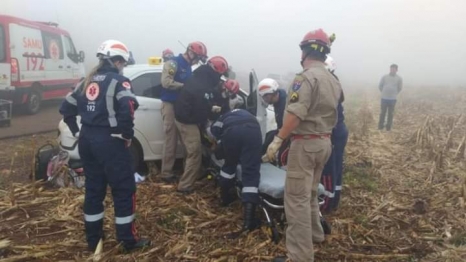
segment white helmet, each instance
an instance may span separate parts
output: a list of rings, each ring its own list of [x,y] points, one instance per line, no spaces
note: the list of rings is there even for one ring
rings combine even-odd
[[[130,55],[130,54],[126,45],[119,41],[115,40],[107,40],[100,45],[97,51],[97,56],[101,59],[106,59],[118,56],[120,56],[127,62],[129,61]]]
[[[329,72],[333,72],[335,71],[337,67],[332,57],[331,57],[327,55],[327,59],[325,61],[326,66],[327,70],[331,71]]]
[[[261,81],[260,81],[258,85],[259,95],[262,97],[267,94],[271,94],[276,92],[278,90],[279,86],[278,82],[275,80],[271,78],[266,78]]]

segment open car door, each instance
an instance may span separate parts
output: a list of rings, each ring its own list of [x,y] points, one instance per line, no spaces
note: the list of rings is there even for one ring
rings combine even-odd
[[[255,115],[260,125],[262,136],[262,141],[264,142],[267,129],[267,105],[262,99],[259,94],[258,90],[258,84],[259,82],[255,71],[252,69],[249,75],[249,80],[250,90],[249,95],[247,101],[247,110],[251,113]]]

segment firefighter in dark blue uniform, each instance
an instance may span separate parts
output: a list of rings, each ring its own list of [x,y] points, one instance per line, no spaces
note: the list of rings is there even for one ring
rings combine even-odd
[[[163,152],[161,174],[162,180],[168,183],[174,182],[176,179],[173,173],[173,169],[176,157],[176,150],[180,133],[175,123],[175,114],[174,105],[178,98],[181,89],[189,78],[192,76],[192,71],[191,67],[201,61],[204,62],[207,58],[207,51],[206,47],[203,43],[198,41],[189,44],[185,53],[171,58],[164,64],[162,73],[161,82],[162,86],[161,93],[162,107],[161,111],[162,115],[165,139],[164,143]]]
[[[332,145],[332,152],[330,157],[324,168],[322,175],[321,182],[324,186],[326,190],[326,196],[324,205],[321,207],[323,211],[328,212],[334,210],[338,207],[341,193],[342,184],[344,152],[348,137],[348,131],[344,121],[344,110],[343,106],[344,98],[344,94],[342,91],[337,109],[338,113],[338,120],[336,126],[333,128],[331,137]],[[328,56],[325,62],[327,68],[338,81],[338,77],[334,73],[336,66],[332,57]]]
[[[95,250],[98,243],[103,236],[104,201],[106,193],[107,183],[111,187],[114,204],[116,231],[116,239],[122,243],[126,251],[149,246],[151,241],[137,238],[134,221],[135,215],[135,197],[136,187],[129,148],[134,133],[133,128],[134,111],[138,108],[138,103],[132,91],[130,81],[125,77],[121,73],[129,58],[128,48],[121,42],[114,40],[108,40],[99,47],[97,54],[100,60],[99,64],[73,92],[67,95],[66,100],[61,104],[60,112],[73,135],[79,138],[79,152],[85,172],[85,190],[84,213],[86,237],[90,250]],[[81,130],[79,130],[76,120],[77,115],[81,116]]]
[[[244,219],[243,230],[252,230],[257,227],[256,221],[254,216],[256,207],[259,203],[258,189],[260,176],[262,137],[259,123],[255,117],[247,111],[242,109],[236,109],[223,115],[215,122],[211,125],[211,132],[218,142],[216,152],[217,157],[226,159],[220,173],[219,181],[221,192],[222,205],[227,205],[234,201],[230,191],[234,186],[237,167],[240,163],[242,171],[241,179],[242,183],[242,199],[244,211]]]

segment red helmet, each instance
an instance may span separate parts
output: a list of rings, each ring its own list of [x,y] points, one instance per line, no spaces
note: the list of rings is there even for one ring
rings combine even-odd
[[[330,44],[331,44],[328,36],[322,29],[318,29],[309,32],[305,35],[303,39],[300,43],[299,45],[301,49],[303,51],[311,49],[321,53],[328,54],[330,51]]]
[[[240,88],[239,83],[237,80],[229,79],[223,84],[223,87],[229,91],[229,92],[233,94],[237,94],[238,93]]]
[[[206,62],[215,70],[213,71],[215,71],[222,75],[226,73],[228,70],[228,63],[225,58],[224,58],[221,56],[215,56],[211,58]]]
[[[196,41],[189,44],[187,49],[191,51],[201,58],[207,58],[207,49],[205,45],[201,42],[200,41]]]
[[[163,57],[173,57],[174,55],[173,51],[170,49],[165,49],[164,51],[163,49],[162,56]]]

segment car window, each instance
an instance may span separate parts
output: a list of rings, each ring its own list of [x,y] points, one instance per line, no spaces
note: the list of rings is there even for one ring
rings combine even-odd
[[[156,72],[152,73],[148,73],[141,75],[137,77],[130,82],[132,82],[133,92],[138,96],[142,96],[154,98],[158,98],[160,93],[156,91],[158,90],[156,89],[161,88],[161,73],[159,72]]]
[[[64,38],[64,42],[66,50],[66,53],[67,55],[73,62],[78,63],[78,56],[76,50],[72,41],[70,37],[66,36]]]
[[[0,25],[0,62],[3,62],[6,58],[6,53],[5,46],[6,48],[5,39],[6,41],[5,37],[3,27],[4,26]]]
[[[47,59],[51,59],[56,60],[65,58],[64,57],[64,53],[62,41],[60,35],[42,31],[42,34],[45,45],[44,48],[45,58]]]

